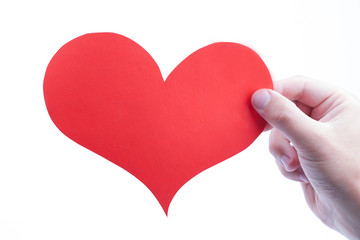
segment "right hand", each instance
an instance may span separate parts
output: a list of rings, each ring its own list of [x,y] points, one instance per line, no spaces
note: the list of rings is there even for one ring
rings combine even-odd
[[[360,102],[350,94],[338,89],[304,77],[295,77],[286,80],[275,82],[274,87],[275,91],[268,89],[260,89],[253,94],[252,101],[254,107],[257,111],[273,128],[270,135],[270,151],[274,156],[281,173],[287,178],[301,182],[307,203],[313,212],[328,226],[338,231],[350,239],[360,239]]]

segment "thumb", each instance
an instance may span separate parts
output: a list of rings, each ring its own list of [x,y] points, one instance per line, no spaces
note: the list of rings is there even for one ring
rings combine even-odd
[[[270,125],[279,130],[292,142],[295,144],[302,144],[309,139],[311,135],[317,130],[318,125],[317,121],[314,120],[302,112],[294,103],[275,91],[268,89],[260,89],[253,94],[252,99],[252,103],[255,109]]]

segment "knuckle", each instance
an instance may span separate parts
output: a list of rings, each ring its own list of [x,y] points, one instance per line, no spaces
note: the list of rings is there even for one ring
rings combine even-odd
[[[302,75],[296,75],[291,78],[295,80],[295,81],[304,82],[309,81],[310,78],[306,76]]]
[[[281,156],[282,156],[284,151],[283,152],[283,147],[278,143],[280,142],[275,141],[271,141],[273,142],[269,142],[269,150],[272,155],[277,159]]]
[[[270,135],[269,142],[269,150],[271,154],[275,157],[278,157],[280,153],[282,148],[281,148],[279,139],[277,135],[279,135],[273,130]]]
[[[277,159],[279,155],[279,151],[277,146],[275,145],[269,145],[269,151],[274,158]]]
[[[306,77],[304,75],[298,74],[296,75],[295,75],[291,78],[296,79],[303,79]]]
[[[274,125],[277,126],[287,125],[291,120],[291,114],[289,114],[289,111],[280,111],[279,113],[274,116]]]

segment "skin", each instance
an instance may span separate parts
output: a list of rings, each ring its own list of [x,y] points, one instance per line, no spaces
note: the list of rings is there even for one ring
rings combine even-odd
[[[269,89],[262,89],[255,92],[252,98],[252,103],[257,112],[268,122],[267,130],[271,129],[269,145],[270,151],[275,158],[281,173],[287,178],[300,182],[307,202],[314,214],[328,226],[344,235],[349,239],[360,239],[360,126],[359,122],[360,114],[360,103],[358,99],[344,91],[306,77],[299,76],[280,81],[274,83],[274,91]]]

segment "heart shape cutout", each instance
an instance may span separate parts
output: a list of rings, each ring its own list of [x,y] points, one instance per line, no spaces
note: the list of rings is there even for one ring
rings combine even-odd
[[[94,33],[81,36],[62,46],[51,60],[47,68],[44,81],[44,96],[49,115],[61,132],[77,143],[118,165],[133,175],[146,185],[158,200],[166,214],[172,199],[178,190],[189,180],[202,171],[240,152],[249,146],[264,129],[265,121],[253,110],[250,100],[253,92],[261,88],[272,88],[272,81],[268,69],[258,55],[249,48],[239,44],[222,42],[212,44],[197,50],[179,64],[164,81],[160,71],[154,60],[140,45],[121,35],[113,33]]]

